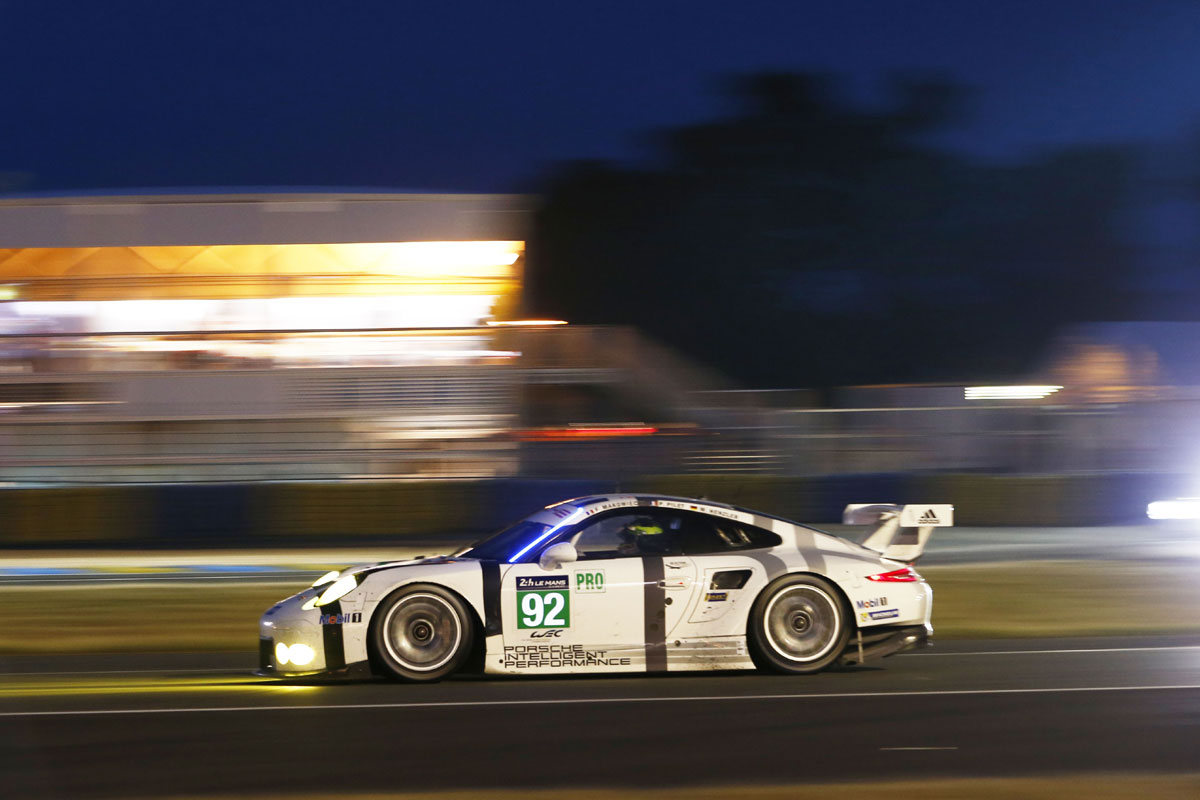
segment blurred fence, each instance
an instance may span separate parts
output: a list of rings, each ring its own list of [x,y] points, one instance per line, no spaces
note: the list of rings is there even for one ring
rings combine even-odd
[[[40,546],[74,544],[149,546],[195,546],[208,544],[333,545],[369,540],[383,542],[446,533],[468,536],[494,530],[549,503],[576,496],[620,490],[702,496],[816,524],[838,523],[845,505],[853,502],[954,503],[957,525],[1089,525],[1144,521],[1146,502],[1183,488],[1189,475],[1139,474],[1009,476],[888,474],[799,478],[752,476],[657,476],[622,483],[554,480],[427,481],[118,485],[94,487],[0,488],[0,546]]]
[[[388,367],[200,372],[91,373],[47,376],[9,376],[0,382],[0,480],[49,483],[104,483],[118,481],[178,481],[283,478],[326,479],[404,474],[489,476],[513,471],[512,444],[503,439],[517,412],[517,375],[507,368],[459,367]]]
[[[1200,463],[1200,399],[1177,391],[1170,397],[1119,404],[941,406],[783,409],[752,405],[750,392],[695,392],[673,383],[665,370],[651,383],[617,364],[551,367],[518,360],[494,365],[346,367],[0,375],[0,481],[77,484],[122,481],[211,481],[289,479],[552,477],[619,479],[650,473],[818,475],[906,472],[1068,473],[1081,472],[1185,471]],[[561,436],[523,437],[521,431],[539,426],[538,412],[529,398],[532,388],[549,385],[601,396],[585,408],[566,406]],[[589,414],[607,403],[644,428],[644,437],[606,438]],[[579,433],[592,424],[593,437]]]
[[[1051,473],[1185,469],[1200,459],[1200,400],[1166,402],[1152,401],[1114,405],[1041,406],[985,405],[974,407],[854,408],[770,410],[746,415],[743,425],[724,432],[730,441],[728,458],[695,461],[695,471],[723,471],[731,466],[746,471],[793,475],[847,474],[901,471],[976,471],[1006,473]]]

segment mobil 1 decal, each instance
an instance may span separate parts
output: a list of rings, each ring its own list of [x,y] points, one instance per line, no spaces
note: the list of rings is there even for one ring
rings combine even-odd
[[[566,628],[570,626],[569,602],[570,584],[567,576],[517,576],[516,590],[518,629],[555,628]]]

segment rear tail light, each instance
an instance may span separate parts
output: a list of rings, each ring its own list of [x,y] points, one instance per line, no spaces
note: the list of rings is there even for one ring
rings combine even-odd
[[[874,575],[867,576],[867,580],[878,582],[913,582],[921,580],[921,576],[911,567],[904,567],[904,568]]]

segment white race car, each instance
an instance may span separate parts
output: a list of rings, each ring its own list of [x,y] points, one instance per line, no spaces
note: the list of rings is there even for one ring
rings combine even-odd
[[[326,574],[310,588],[269,608],[260,621],[260,674],[283,676],[328,674],[358,677],[376,674],[411,681],[435,681],[463,669],[506,675],[747,669],[764,668],[787,673],[813,673],[835,663],[858,663],[927,644],[931,635],[931,588],[910,564],[920,555],[933,528],[952,524],[952,505],[855,505],[846,507],[845,522],[879,526],[861,545],[778,517],[710,501],[651,495],[586,496],[549,506],[452,556],[363,566]]]

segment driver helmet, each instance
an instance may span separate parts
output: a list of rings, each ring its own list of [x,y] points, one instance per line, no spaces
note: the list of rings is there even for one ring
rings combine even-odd
[[[663,534],[663,528],[653,518],[646,516],[641,516],[634,519],[631,523],[626,526],[626,530],[632,534],[642,536]]]

